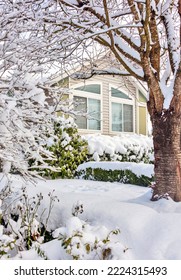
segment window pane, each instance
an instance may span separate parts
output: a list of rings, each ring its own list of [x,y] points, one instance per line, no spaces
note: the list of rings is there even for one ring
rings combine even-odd
[[[75,90],[83,91],[88,92],[94,93],[96,94],[100,94],[101,92],[101,88],[99,84],[89,84],[91,85],[86,85],[79,87],[75,88]]]
[[[123,111],[124,127],[124,132],[133,132],[133,106],[131,105],[124,104],[123,107]]]
[[[92,117],[90,118],[92,119],[88,119],[88,128],[94,130],[99,130],[101,129],[100,116],[101,115],[100,108],[101,107],[100,104],[100,100],[90,99],[88,99],[88,108],[89,118]]]
[[[129,98],[126,94],[119,90],[115,88],[111,87],[111,96],[114,97],[120,98],[127,99],[131,100],[131,98]]]
[[[75,123],[77,124],[78,128],[82,129],[86,129],[87,127],[87,119],[85,117],[81,116],[81,111],[82,113],[86,113],[87,111],[87,99],[82,97],[78,97],[76,96],[72,99],[74,99],[74,107],[75,111],[79,112],[79,114],[80,116],[76,116]]]
[[[112,131],[122,131],[122,104],[118,103],[112,103]]]
[[[143,102],[146,103],[147,102],[146,98],[140,90],[139,91],[139,102]]]

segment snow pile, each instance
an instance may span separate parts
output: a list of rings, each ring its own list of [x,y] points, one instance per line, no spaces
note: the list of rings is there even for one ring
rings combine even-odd
[[[92,226],[77,217],[72,217],[67,221],[66,226],[55,230],[53,236],[60,239],[62,243],[62,246],[66,249],[66,253],[70,254],[74,259],[78,259],[82,260],[84,259],[88,260],[95,259],[101,260],[102,259],[119,259],[124,253],[125,248],[119,241],[114,238],[114,235],[119,235],[119,230],[114,230],[110,231],[104,226]]]
[[[121,162],[115,161],[117,162],[90,162],[84,163],[80,165],[79,166],[77,170],[78,171],[87,170],[85,169],[90,168],[94,169],[99,168],[105,170],[131,170],[134,174],[138,176],[138,177],[143,175],[151,178],[154,174],[154,165],[152,164],[139,163],[129,162]]]
[[[114,161],[118,160],[119,161],[127,161],[138,162],[142,161],[146,163],[153,161],[153,145],[152,138],[143,135],[131,134],[122,134],[118,136],[109,136],[98,134],[88,134],[81,137],[88,142],[88,146],[89,154],[91,155],[91,159],[95,161],[109,160]]]

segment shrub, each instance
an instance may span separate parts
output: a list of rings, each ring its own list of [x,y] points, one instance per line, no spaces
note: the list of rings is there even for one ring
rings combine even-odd
[[[93,168],[89,167],[84,170],[81,170],[77,172],[77,177],[80,178],[87,180],[103,181],[110,182],[117,182],[129,184],[144,186],[149,186],[154,179],[152,175],[152,177],[150,177],[144,175],[138,176],[135,174],[130,170],[114,170],[108,169],[110,170],[106,170],[99,168]]]
[[[98,135],[100,134],[94,135],[89,134],[81,137],[88,142],[88,148],[89,152],[88,161],[109,161],[134,162],[138,163],[140,162],[149,163],[153,163],[154,158],[153,157],[153,147],[152,138],[143,135],[131,134],[123,134],[118,136]]]
[[[97,259],[101,260],[114,259],[118,253],[122,255],[126,252],[125,247],[118,241],[113,238],[120,233],[120,230],[118,229],[110,231],[104,226],[92,226],[86,222],[85,222],[77,217],[71,217],[67,222],[66,226],[55,230],[54,237],[60,239],[62,246],[65,250],[67,254],[71,255],[74,260],[80,260]]]
[[[88,149],[87,148],[87,142],[81,138],[78,132],[77,127],[71,119],[59,118],[55,124],[54,131],[55,137],[49,139],[48,148],[54,155],[54,159],[48,162],[49,166],[51,166],[57,169],[57,171],[52,171],[54,170],[47,169],[42,172],[42,175],[47,176],[53,179],[58,177],[63,178],[73,178],[76,170],[79,165],[87,160]]]
[[[40,207],[43,196],[41,193],[29,198],[26,191],[26,187],[23,187],[20,193],[12,202],[10,198],[10,193],[7,187],[0,192],[0,259],[7,258],[11,257],[12,254],[16,254],[20,251],[24,250],[28,250],[34,246],[48,241],[53,239],[51,233],[47,231],[47,225],[55,200],[58,200],[56,196],[54,196],[53,192],[48,194],[50,201],[48,208],[48,213],[44,223],[41,220],[41,215],[38,215],[38,211]],[[43,215],[45,208],[42,213]]]

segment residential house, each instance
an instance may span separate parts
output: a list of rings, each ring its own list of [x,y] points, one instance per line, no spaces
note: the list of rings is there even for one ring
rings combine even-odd
[[[88,112],[88,117],[83,114],[77,116],[75,121],[79,128],[79,132],[83,134],[90,133],[99,133],[107,135],[117,135],[120,133],[134,133],[148,135],[148,116],[146,104],[147,100],[147,91],[141,83],[132,77],[127,77],[116,75],[95,75],[88,79],[78,79],[70,77],[67,77],[61,80],[61,87],[63,83],[70,88],[73,95],[75,110],[81,112]]]

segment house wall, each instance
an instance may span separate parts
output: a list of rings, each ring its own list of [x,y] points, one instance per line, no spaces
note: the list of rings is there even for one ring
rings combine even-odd
[[[107,135],[116,135],[119,133],[117,132],[113,132],[111,131],[109,119],[110,119],[110,110],[109,110],[111,102],[110,87],[111,85],[123,90],[131,97],[133,98],[134,106],[134,132],[137,133],[144,133],[143,128],[145,125],[142,116],[139,115],[139,106],[138,89],[128,78],[117,76],[106,75],[103,75],[99,76],[95,76],[86,81],[87,83],[94,82],[101,83],[102,97],[101,99],[102,103],[102,121],[101,126],[102,128],[101,133]],[[69,82],[69,87],[72,88],[79,84],[79,85],[85,83],[85,81],[83,80],[76,80],[70,79]],[[82,132],[85,133],[90,133],[89,129]],[[145,129],[145,135],[147,132],[147,126]]]

